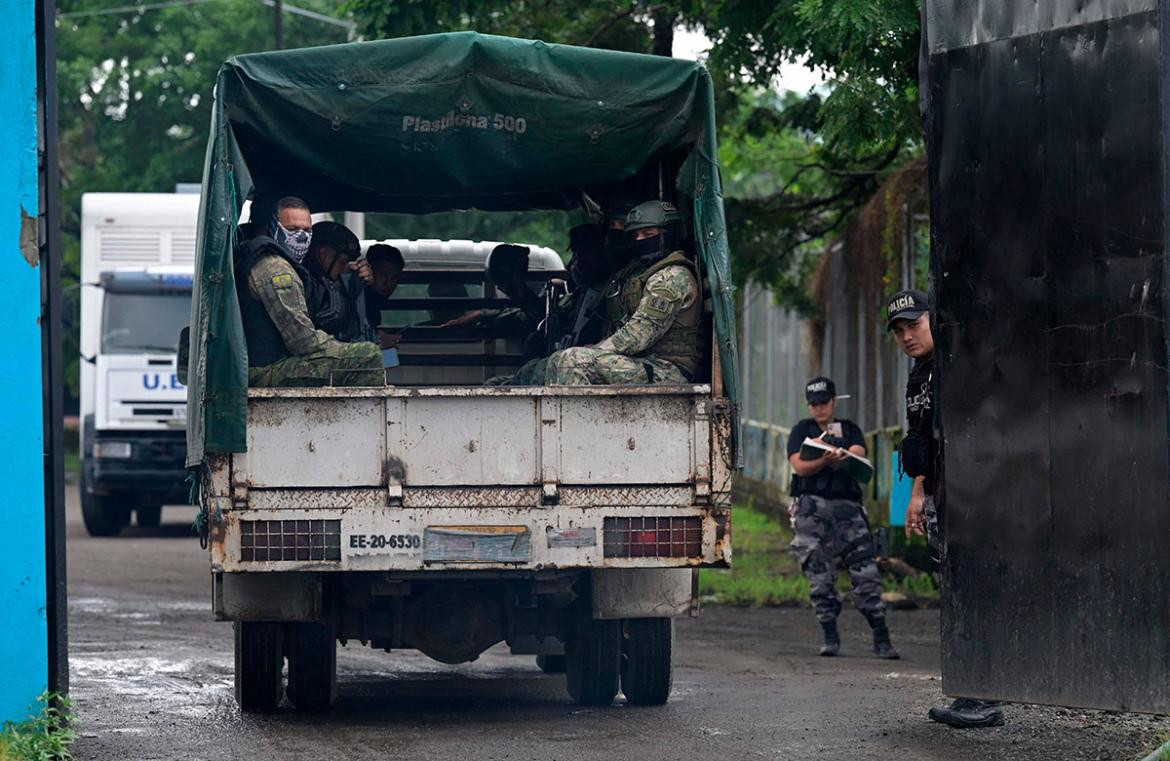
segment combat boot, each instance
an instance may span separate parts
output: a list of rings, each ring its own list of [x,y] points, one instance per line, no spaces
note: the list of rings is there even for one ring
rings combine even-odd
[[[820,622],[824,633],[824,643],[820,649],[819,655],[829,657],[838,655],[840,648],[840,640],[836,621]]]
[[[999,726],[1004,723],[1004,714],[1000,703],[961,698],[956,700],[949,707],[935,707],[930,710],[928,715],[931,720],[957,728],[977,728]]]
[[[900,659],[900,655],[891,643],[888,629],[884,617],[876,616],[867,617],[873,631],[873,636],[874,640],[873,649],[875,655],[880,658],[893,660]]]

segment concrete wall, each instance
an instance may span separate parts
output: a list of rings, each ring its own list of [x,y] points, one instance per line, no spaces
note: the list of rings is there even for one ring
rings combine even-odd
[[[48,681],[48,644],[45,517],[43,470],[43,412],[40,277],[37,255],[38,182],[35,3],[31,0],[0,0],[0,17],[5,19],[7,32],[4,45],[0,45],[0,100],[6,111],[0,122],[0,289],[4,305],[3,351],[0,355],[0,481],[4,486],[4,497],[0,502],[0,524],[5,544],[0,559],[0,721],[24,719]]]

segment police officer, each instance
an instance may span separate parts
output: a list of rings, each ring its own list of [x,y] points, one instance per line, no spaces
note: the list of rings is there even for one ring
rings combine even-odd
[[[701,290],[693,258],[682,250],[682,217],[673,204],[663,201],[648,201],[635,206],[627,216],[624,229],[628,246],[617,254],[626,260],[603,290],[604,339],[592,347],[575,347],[553,353],[548,362],[547,382],[551,384],[581,385],[602,384],[683,384],[691,381],[698,371],[703,354],[700,336],[702,312]]]
[[[790,511],[796,535],[791,546],[808,580],[816,614],[824,633],[824,644],[819,651],[821,656],[837,656],[840,646],[837,619],[843,605],[836,589],[837,561],[840,557],[850,575],[855,606],[865,617],[873,630],[873,652],[880,658],[897,659],[901,656],[892,646],[886,621],[880,577],[876,563],[873,537],[861,502],[862,494],[859,484],[844,467],[851,453],[864,457],[866,451],[862,430],[852,421],[835,417],[837,399],[835,385],[831,379],[822,376],[811,379],[806,386],[806,397],[812,417],[803,419],[792,428],[786,450],[793,472],[790,487],[791,504]],[[836,448],[812,460],[802,456],[802,446],[806,439],[813,439]]]
[[[939,562],[943,548],[941,534],[945,527],[942,437],[938,433],[937,387],[938,383],[928,298],[921,290],[904,290],[894,295],[886,307],[887,326],[903,353],[914,360],[906,391],[907,428],[900,451],[903,470],[913,479],[912,494],[906,517],[906,534],[926,535],[934,561]],[[1004,714],[999,703],[958,698],[948,707],[933,707],[928,714],[932,720],[961,728],[995,726],[1003,724]]]
[[[235,276],[247,348],[250,386],[381,385],[384,381],[380,351],[375,344],[366,342],[343,343],[317,327],[314,320],[324,317],[311,312],[306,297],[306,285],[313,278],[303,263],[313,235],[309,207],[300,198],[286,197],[277,202],[272,221],[264,232],[240,244],[236,251]]]

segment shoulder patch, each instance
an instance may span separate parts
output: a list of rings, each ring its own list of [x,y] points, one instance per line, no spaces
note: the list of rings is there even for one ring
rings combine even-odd
[[[293,286],[293,275],[288,273],[281,273],[271,277],[271,282],[275,288],[288,288]]]

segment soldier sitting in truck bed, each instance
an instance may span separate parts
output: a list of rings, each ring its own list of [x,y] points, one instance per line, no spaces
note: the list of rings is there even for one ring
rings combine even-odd
[[[624,228],[629,243],[622,254],[625,260],[601,293],[604,300],[601,311],[606,323],[605,338],[594,346],[570,348],[555,353],[549,359],[546,379],[549,384],[578,385],[615,384],[683,384],[693,381],[701,360],[702,294],[693,259],[682,250],[681,216],[673,204],[661,201],[647,201],[631,209]]]
[[[384,379],[381,353],[377,345],[369,342],[344,343],[316,327],[317,321],[306,300],[306,286],[311,277],[304,263],[312,236],[311,216],[307,204],[299,198],[286,197],[279,200],[268,226],[250,240],[241,242],[236,252],[235,275],[248,355],[248,380],[250,386],[383,385]]]

